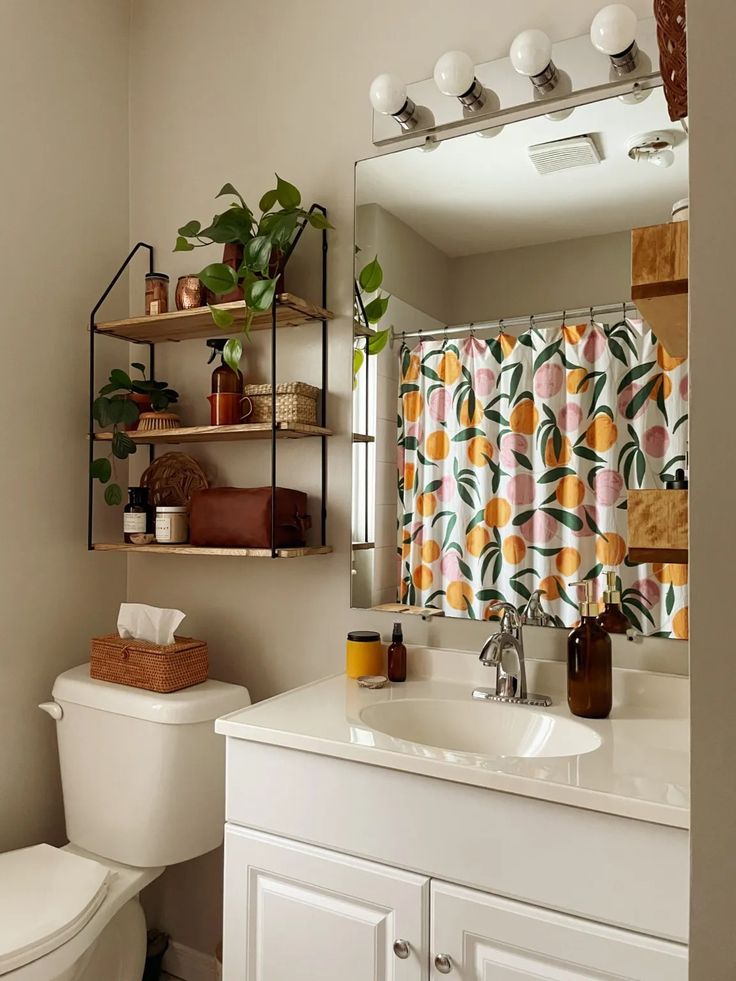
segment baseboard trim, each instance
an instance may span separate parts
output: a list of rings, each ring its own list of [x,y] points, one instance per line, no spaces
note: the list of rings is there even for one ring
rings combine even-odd
[[[177,978],[187,981],[215,981],[217,964],[214,956],[207,955],[199,951],[177,942],[171,941],[163,959],[163,970]]]

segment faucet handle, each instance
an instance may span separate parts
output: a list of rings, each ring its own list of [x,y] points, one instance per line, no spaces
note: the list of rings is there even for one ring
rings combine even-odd
[[[488,613],[492,613],[498,611],[503,611],[500,621],[500,630],[503,632],[509,632],[513,630],[517,630],[521,628],[523,621],[515,606],[505,601],[496,601],[488,607]]]
[[[544,627],[554,625],[553,617],[545,612],[540,598],[547,595],[546,590],[536,589],[531,594],[521,615],[521,622],[524,624]]]

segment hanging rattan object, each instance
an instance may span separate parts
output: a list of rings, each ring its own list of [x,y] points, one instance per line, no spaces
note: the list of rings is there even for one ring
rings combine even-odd
[[[156,458],[144,472],[141,478],[141,485],[149,489],[149,501],[152,505],[189,507],[195,491],[207,489],[209,485],[206,475],[196,460],[186,454],[175,452],[170,452]]]
[[[688,115],[687,53],[686,28],[686,0],[654,0],[654,10],[657,26],[657,35],[660,58],[660,66],[670,117],[674,122]]]

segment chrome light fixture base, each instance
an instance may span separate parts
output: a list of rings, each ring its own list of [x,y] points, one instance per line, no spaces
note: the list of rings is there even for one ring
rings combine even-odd
[[[472,113],[479,112],[485,107],[486,101],[486,96],[482,85],[476,77],[470,89],[462,95],[457,97],[462,105],[465,112]]]
[[[550,61],[546,68],[539,74],[530,76],[530,79],[537,91],[545,95],[550,93],[556,88],[559,78],[559,73],[554,63]]]
[[[634,71],[637,67],[639,49],[635,40],[626,50],[618,54],[609,56],[611,64],[616,75],[620,77],[624,77]]]
[[[417,124],[416,104],[411,98],[407,97],[405,104],[399,112],[391,115],[399,124],[403,132],[410,132],[416,128]]]

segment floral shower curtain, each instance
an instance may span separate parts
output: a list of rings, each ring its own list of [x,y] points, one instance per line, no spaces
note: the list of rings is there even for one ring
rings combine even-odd
[[[562,627],[578,622],[577,592],[569,583],[584,578],[601,578],[604,569],[619,567],[625,611],[636,628],[649,635],[685,638],[688,633],[687,565],[627,565],[625,557],[627,488],[660,487],[687,458],[687,360],[670,357],[649,330],[634,320],[609,326],[591,323],[542,331],[534,328],[517,338],[504,333],[489,341],[473,338],[426,342],[402,348],[399,405],[399,507],[400,597],[404,602],[441,608],[449,615],[486,619],[490,602],[502,598],[522,609],[533,589],[545,589],[544,606]]]

